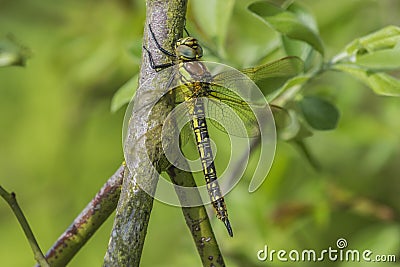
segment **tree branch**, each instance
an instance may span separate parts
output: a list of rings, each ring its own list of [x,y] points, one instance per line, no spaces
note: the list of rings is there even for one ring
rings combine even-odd
[[[172,110],[172,103],[166,99],[155,106],[148,120],[140,114],[141,109],[130,118],[130,123],[136,126],[129,130],[127,139],[130,144],[134,167],[130,171],[126,170],[113,228],[104,261],[104,266],[139,266],[140,259],[147,230],[148,223],[154,199],[147,192],[154,193],[162,167],[162,162],[165,161],[162,151],[161,138],[161,130],[167,114]],[[148,0],[144,37],[144,43],[157,61],[163,56],[155,47],[155,43],[150,41],[147,25],[152,24],[158,41],[163,47],[172,48],[176,38],[183,30],[187,1],[183,0]],[[151,90],[155,88],[144,88],[140,87],[145,81],[152,80],[156,73],[150,66],[147,54],[143,52],[141,71],[139,81],[139,90]],[[141,187],[137,184],[140,179]],[[140,94],[138,90],[136,97]],[[148,127],[140,127],[146,125]]]

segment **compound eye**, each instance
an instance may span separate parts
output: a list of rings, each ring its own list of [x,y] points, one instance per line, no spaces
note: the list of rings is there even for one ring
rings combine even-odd
[[[201,46],[197,46],[196,52],[196,56],[197,58],[201,58],[203,55],[203,51]]]
[[[177,54],[178,58],[189,59],[193,59],[198,58],[197,53],[198,53],[198,49],[194,49],[191,47],[185,45],[181,45],[176,48],[176,56]],[[202,54],[202,51],[201,52]]]

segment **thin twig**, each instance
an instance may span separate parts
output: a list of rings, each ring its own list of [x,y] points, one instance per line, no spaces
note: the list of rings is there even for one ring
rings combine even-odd
[[[14,192],[8,193],[4,188],[0,186],[0,194],[6,202],[7,202],[14,213],[18,221],[22,228],[34,254],[35,260],[39,263],[41,267],[50,267],[43,254],[29,225],[20,207],[17,202],[16,198],[16,194]]]
[[[107,181],[96,195],[62,235],[58,239],[46,254],[46,258],[52,267],[65,266],[69,262],[113,212],[117,205],[120,194],[123,177],[126,166],[123,163],[117,170]]]
[[[182,211],[184,215],[187,225],[190,231],[201,259],[203,266],[225,266],[223,258],[213,231],[207,214],[204,206],[198,206],[196,207],[182,207]],[[171,165],[167,172],[172,182],[177,185],[185,187],[197,187],[192,174],[192,173],[184,171]],[[176,193],[181,203],[185,203],[189,199],[193,200],[197,198],[197,202],[201,203],[201,198],[200,194],[194,194],[191,190],[191,195],[187,196],[183,190]]]

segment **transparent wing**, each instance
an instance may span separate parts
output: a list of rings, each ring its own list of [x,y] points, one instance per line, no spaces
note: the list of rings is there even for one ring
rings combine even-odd
[[[232,91],[222,86],[213,84],[209,93],[208,97],[210,101],[208,101],[206,106],[209,116],[212,118],[211,123],[218,129],[229,134],[241,137],[254,137],[259,135],[260,131],[256,116],[249,104]]]
[[[193,135],[190,123],[190,119],[189,108],[196,103],[203,102],[207,121],[212,123],[218,129],[229,134],[241,137],[253,137],[258,136],[260,132],[257,119],[250,106],[244,100],[231,90],[222,86],[213,84],[205,84],[209,89],[207,92],[207,97],[194,97],[188,94],[183,85],[176,87],[163,96],[175,95],[175,107],[166,120],[173,120],[180,133],[181,145],[187,144],[188,140],[193,140]],[[164,123],[168,124],[171,122],[167,121]]]
[[[256,83],[264,79],[278,77],[291,77],[296,75],[302,72],[304,68],[304,63],[300,58],[291,56],[292,57],[286,57],[273,62],[262,65],[255,67],[242,70],[240,71],[245,74],[252,80]]]
[[[179,134],[180,140],[180,145],[182,146],[186,145],[189,141],[190,139],[192,143],[194,140],[193,132],[191,126],[190,122],[190,118],[186,104],[187,103],[181,102],[183,103],[175,103],[177,104],[181,104],[176,106],[168,117],[168,121],[169,120],[173,119],[176,126],[179,131],[180,135]],[[178,91],[176,92],[179,96],[182,93]],[[170,122],[165,122],[168,123]]]
[[[270,63],[264,64],[256,67],[240,70],[244,74],[259,86],[265,94],[269,93],[280,87],[286,80],[304,71],[304,63],[299,57],[289,56]],[[219,84],[224,83],[234,83],[239,81],[237,80],[242,80],[244,78],[242,76],[238,76],[234,70],[229,70],[216,74],[212,80]]]
[[[208,116],[212,117],[211,123],[218,129],[229,134],[240,137],[256,137],[260,135],[260,131],[258,121],[252,109],[267,108],[271,109],[277,128],[285,128],[290,120],[290,117],[288,111],[282,107],[274,105],[265,106],[259,106],[253,103],[249,103],[245,101],[235,93],[228,89],[218,85],[212,85],[212,89],[209,93],[206,105]]]

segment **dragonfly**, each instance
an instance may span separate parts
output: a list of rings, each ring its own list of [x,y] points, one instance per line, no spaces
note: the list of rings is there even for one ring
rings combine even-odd
[[[151,68],[158,72],[172,67],[171,78],[166,84],[157,86],[166,86],[175,92],[175,104],[184,103],[184,110],[180,110],[189,117],[191,131],[193,132],[206,184],[207,191],[213,207],[216,213],[217,218],[223,222],[230,236],[233,237],[233,231],[228,216],[226,204],[218,182],[217,172],[214,162],[214,156],[210,140],[207,122],[207,112],[216,116],[218,120],[210,120],[217,129],[239,136],[257,137],[260,133],[256,117],[249,104],[236,93],[220,84],[231,84],[239,77],[229,70],[213,75],[201,59],[203,55],[203,49],[196,38],[189,36],[178,39],[172,53],[160,45],[150,25],[149,30],[158,50],[170,58],[170,62],[159,64],[155,62],[150,51],[143,45],[143,49],[147,52]],[[242,70],[242,73],[255,82],[270,78],[279,77],[291,78],[303,71],[303,63],[301,59],[291,56],[259,66]],[[245,128],[245,133],[236,131],[232,121],[232,112],[227,112],[225,106],[231,108],[241,120]],[[228,125],[230,131],[227,131],[224,125]],[[203,99],[211,100],[204,103]]]

